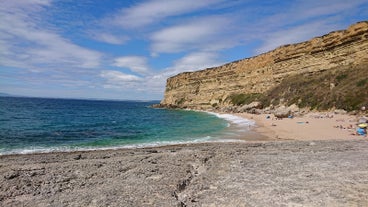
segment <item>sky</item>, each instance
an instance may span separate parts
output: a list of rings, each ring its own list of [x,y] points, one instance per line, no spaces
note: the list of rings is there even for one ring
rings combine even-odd
[[[0,92],[17,95],[40,97],[118,99],[127,100],[159,100],[163,98],[167,78],[182,72],[194,71],[217,66],[230,62],[254,56],[274,49],[282,45],[300,42],[337,30],[345,29],[356,22],[368,20],[368,0],[263,0],[127,0],[123,1],[109,0],[0,0]]]

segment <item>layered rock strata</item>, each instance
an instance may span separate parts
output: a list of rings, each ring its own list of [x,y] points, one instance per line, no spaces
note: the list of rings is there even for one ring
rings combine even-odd
[[[221,66],[193,72],[184,72],[168,79],[164,98],[161,102],[161,106],[170,106],[184,108],[200,108],[205,109],[214,106],[230,106],[229,96],[236,94],[263,93],[278,85],[284,78],[292,75],[313,74],[319,71],[331,70],[337,67],[351,65],[368,64],[368,20],[354,24],[346,30],[332,32],[326,35],[314,38],[308,41],[300,43],[282,46],[272,51],[250,58],[244,59],[226,64]]]

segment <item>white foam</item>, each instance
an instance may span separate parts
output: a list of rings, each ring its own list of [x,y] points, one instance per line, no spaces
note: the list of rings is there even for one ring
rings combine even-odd
[[[204,137],[192,140],[170,141],[161,141],[146,143],[141,143],[116,146],[106,147],[66,147],[68,146],[58,147],[47,148],[39,147],[34,147],[23,149],[16,149],[8,151],[0,151],[0,155],[19,154],[29,154],[40,153],[63,152],[67,152],[84,151],[107,150],[130,149],[134,149],[154,147],[169,146],[175,145],[190,144],[206,143],[221,142],[242,142],[242,140],[230,139],[215,139],[209,136]]]
[[[214,115],[222,119],[224,119],[231,123],[242,126],[254,126],[255,124],[255,122],[251,120],[246,119],[239,116],[234,115],[230,114],[222,114],[211,112],[207,112]]]
[[[147,143],[137,144],[125,145],[118,148],[140,148],[153,147],[166,146],[182,144],[187,144],[200,143],[213,142],[213,137],[209,136],[205,136],[207,137],[198,138],[193,140],[185,140],[167,141],[160,141]]]
[[[184,141],[186,140],[178,141],[161,141],[148,143],[136,144],[126,145],[114,147],[101,148],[97,148],[98,150],[109,149],[136,149],[143,148],[156,147],[169,146],[176,145],[191,144],[210,143],[222,143],[231,142],[244,142],[243,140],[233,139],[214,139],[213,137],[207,136],[207,137],[195,139],[196,140],[190,140]]]
[[[15,154],[25,154],[42,153],[58,152],[65,151],[72,151],[74,150],[69,147],[48,147],[50,148],[44,147],[29,147],[20,149],[4,150],[0,150],[0,155]]]
[[[166,141],[161,141],[145,143],[130,144],[117,146],[101,147],[70,147],[66,146],[58,147],[45,148],[41,147],[33,147],[20,149],[16,149],[8,151],[0,151],[0,155],[19,154],[31,154],[40,153],[63,152],[87,151],[103,150],[107,150],[130,149],[135,149],[155,147],[170,146],[174,145],[191,144],[207,143],[220,142],[220,143],[227,142],[243,142],[242,140],[232,139],[219,139],[209,136],[204,137],[191,140]]]

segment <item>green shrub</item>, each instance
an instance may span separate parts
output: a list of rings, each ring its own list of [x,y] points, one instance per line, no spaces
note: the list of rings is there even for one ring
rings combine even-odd
[[[337,76],[336,75],[336,79],[338,82],[342,81],[342,80],[347,78],[349,76],[346,74],[341,74]]]
[[[365,86],[368,82],[368,79],[364,79],[359,81],[358,81],[356,85],[358,86],[356,87],[361,87]]]
[[[265,93],[261,101],[264,106],[271,104],[277,105],[280,99],[283,99],[286,105],[296,104],[300,107],[308,107],[319,110],[327,110],[335,107],[349,111],[358,110],[362,106],[367,105],[368,101],[368,89],[367,91],[368,82],[367,73],[368,69],[368,65],[359,65],[357,66],[340,66],[331,70],[321,71],[310,74],[289,76],[282,80],[280,84]],[[332,88],[330,87],[330,83],[338,83]]]
[[[261,99],[263,95],[259,93],[252,93],[248,94],[234,94],[230,96],[230,100],[233,105],[243,105],[248,104],[254,101],[257,101]]]

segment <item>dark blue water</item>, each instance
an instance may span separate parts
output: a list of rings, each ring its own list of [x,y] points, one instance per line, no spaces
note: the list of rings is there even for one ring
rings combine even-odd
[[[197,142],[219,138],[229,125],[228,121],[215,114],[191,111],[177,110],[153,109],[148,106],[158,102],[109,101],[29,98],[7,97],[0,97],[0,154],[70,150],[106,148],[150,146],[191,142]]]

